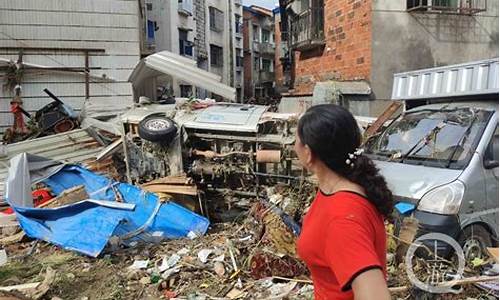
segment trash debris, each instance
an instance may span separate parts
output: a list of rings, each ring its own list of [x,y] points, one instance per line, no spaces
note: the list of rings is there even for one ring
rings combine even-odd
[[[135,270],[146,269],[149,263],[149,260],[135,260],[133,264],[128,268],[131,270]]]
[[[95,257],[99,255],[112,235],[118,236],[125,245],[139,241],[148,241],[153,242],[157,239],[186,237],[189,232],[195,232],[199,235],[203,235],[206,231],[209,224],[208,220],[174,203],[162,203],[155,194],[146,193],[137,187],[126,183],[120,183],[92,172],[80,166],[74,165],[66,165],[42,158],[25,154],[21,154],[11,159],[11,166],[7,183],[6,196],[9,203],[14,208],[21,227],[28,236],[45,240],[68,249],[74,250]],[[33,180],[42,180],[57,195],[68,189],[79,185],[83,185],[91,198],[96,200],[86,200],[56,208],[49,209],[28,207],[30,196],[30,186],[22,185]],[[124,203],[116,202],[116,196],[111,186],[115,186],[123,197]],[[33,165],[39,166],[35,175],[30,178],[30,172],[34,172]],[[162,236],[152,237],[153,232],[163,232]],[[82,232],[82,223],[86,230]]]
[[[0,252],[0,267],[4,265],[8,262],[8,259],[7,254],[5,249],[1,249]]]
[[[162,263],[159,268],[159,271],[162,272],[166,271],[166,270],[171,268],[177,265],[181,258],[178,254],[172,254],[168,259],[165,257],[163,258]]]
[[[198,252],[198,258],[202,263],[206,263],[208,261],[208,257],[215,251],[212,249],[203,249]]]

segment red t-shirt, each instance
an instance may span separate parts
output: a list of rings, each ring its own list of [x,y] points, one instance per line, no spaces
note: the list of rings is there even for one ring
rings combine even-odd
[[[367,199],[355,193],[345,191],[341,191],[328,196],[319,191],[303,221],[302,231],[297,243],[298,253],[310,270],[314,286],[315,300],[355,299],[351,288],[351,283],[360,273],[373,268],[380,268],[386,275],[386,235],[383,216],[377,210]]]

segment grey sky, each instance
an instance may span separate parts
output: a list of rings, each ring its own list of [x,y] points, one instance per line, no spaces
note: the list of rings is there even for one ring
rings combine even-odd
[[[248,6],[251,5],[256,5],[271,9],[273,9],[278,1],[279,0],[243,0],[244,5]]]

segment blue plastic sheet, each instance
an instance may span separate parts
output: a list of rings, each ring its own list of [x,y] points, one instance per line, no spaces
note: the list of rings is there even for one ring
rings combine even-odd
[[[174,203],[162,203],[156,195],[145,191],[133,185],[117,182],[104,176],[96,174],[78,165],[67,165],[60,168],[52,168],[53,173],[41,180],[57,195],[65,190],[82,184],[92,200],[84,201],[74,204],[52,209],[42,209],[20,206],[15,203],[22,203],[17,199],[12,202],[13,186],[19,186],[18,178],[9,175],[7,182],[7,200],[14,209],[21,226],[28,236],[50,242],[67,249],[77,251],[84,254],[95,257],[101,253],[111,236],[117,236],[123,243],[128,244],[135,242],[154,242],[169,238],[178,238],[185,237],[191,232],[197,235],[204,235],[209,225],[209,221],[205,218],[190,211]],[[28,167],[29,159],[25,157],[23,164],[23,159],[11,160],[11,167]],[[115,191],[121,194],[124,204],[115,202],[116,197]]]
[[[414,204],[406,202],[400,202],[396,204],[395,207],[397,210],[401,215],[405,215],[410,213],[414,211],[416,207]]]

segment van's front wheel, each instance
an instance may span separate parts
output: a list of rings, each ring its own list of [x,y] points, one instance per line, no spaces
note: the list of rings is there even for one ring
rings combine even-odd
[[[479,225],[470,225],[464,229],[459,239],[459,242],[463,249],[466,262],[471,263],[475,258],[484,259],[487,257],[487,252],[486,248],[492,246],[492,241],[489,233],[483,226]]]

